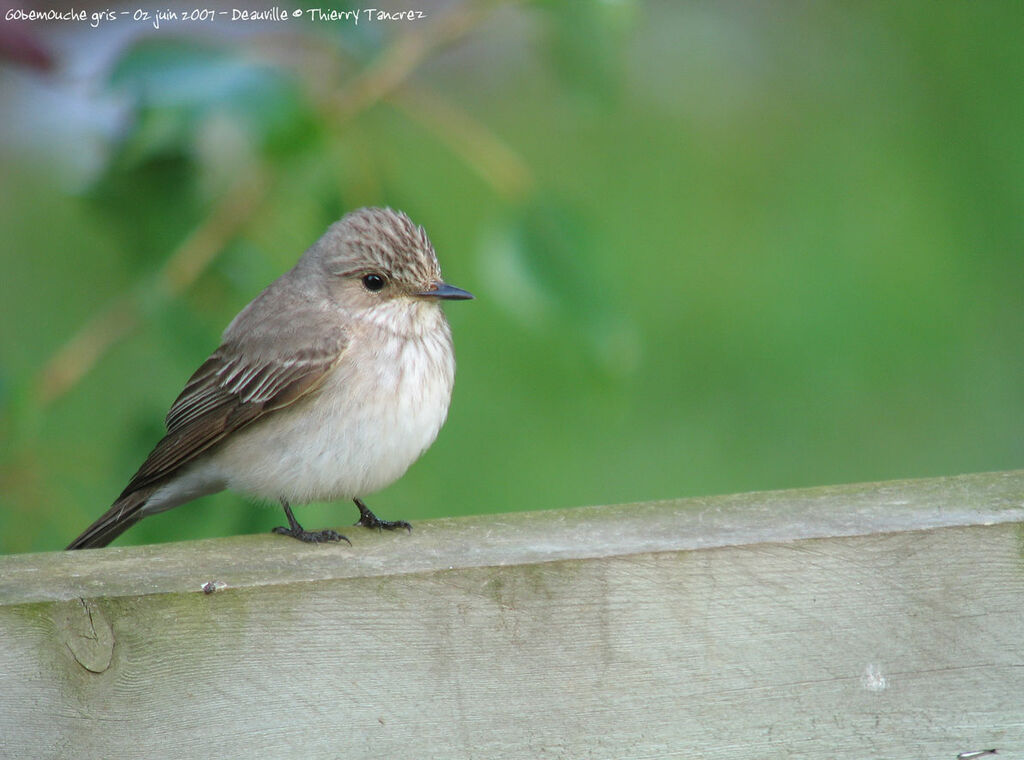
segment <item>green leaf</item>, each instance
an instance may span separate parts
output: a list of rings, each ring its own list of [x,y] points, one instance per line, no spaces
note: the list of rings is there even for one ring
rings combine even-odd
[[[226,115],[242,123],[255,144],[272,154],[286,153],[298,147],[305,148],[317,133],[316,120],[297,83],[286,70],[241,57],[230,50],[189,41],[150,40],[134,47],[120,60],[111,77],[111,86],[134,99],[138,118],[136,128],[129,137],[131,159],[139,161],[174,146],[189,147],[199,124],[213,115]]]

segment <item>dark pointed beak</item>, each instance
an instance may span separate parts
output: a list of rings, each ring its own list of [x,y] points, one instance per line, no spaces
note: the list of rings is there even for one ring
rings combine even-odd
[[[469,300],[474,298],[473,294],[444,282],[440,281],[433,283],[431,289],[417,293],[417,296],[434,298],[446,300]]]

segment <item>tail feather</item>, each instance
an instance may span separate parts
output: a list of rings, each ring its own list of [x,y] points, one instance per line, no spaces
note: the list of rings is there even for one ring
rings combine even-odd
[[[157,488],[149,487],[123,495],[100,517],[79,536],[67,546],[67,550],[105,547],[143,517],[142,509]]]

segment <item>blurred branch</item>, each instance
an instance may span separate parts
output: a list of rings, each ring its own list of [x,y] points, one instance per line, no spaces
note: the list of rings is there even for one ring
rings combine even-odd
[[[481,175],[496,192],[507,200],[519,200],[528,193],[533,184],[533,177],[527,164],[503,141],[485,126],[463,111],[447,103],[436,93],[424,91],[422,87],[413,88],[402,86],[388,97],[388,102],[431,131],[433,135]]]
[[[254,173],[239,181],[214,208],[206,219],[174,250],[154,279],[147,278],[140,285],[123,294],[82,326],[74,336],[54,353],[41,370],[35,383],[36,395],[41,405],[48,405],[71,389],[113,345],[131,333],[138,325],[143,299],[154,291],[176,297],[192,284],[209,265],[231,237],[248,220],[265,197],[270,183],[266,173]]]
[[[382,53],[379,58],[331,99],[328,107],[336,124],[347,121],[396,90],[428,55],[464,37],[486,18],[494,8],[481,4],[468,4],[456,8],[421,32],[409,33],[400,37]]]
[[[108,348],[132,332],[137,325],[138,307],[136,298],[133,292],[120,296],[103,311],[93,317],[66,343],[50,358],[39,373],[35,383],[36,397],[42,406],[48,405],[64,394],[87,373]]]
[[[492,8],[481,5],[460,6],[421,32],[403,35],[391,44],[378,59],[331,99],[328,108],[335,123],[345,122],[396,91],[417,66],[431,53],[465,36],[487,16]],[[112,346],[132,332],[138,324],[142,300],[155,284],[148,279],[120,297],[91,319],[66,343],[51,356],[37,376],[34,386],[41,407],[50,404],[77,384]],[[156,277],[155,288],[174,297],[187,288],[201,275],[232,236],[250,219],[268,192],[270,183],[268,175],[261,174],[238,183],[199,226],[173,251]],[[523,174],[515,164],[518,159],[480,128],[475,129],[464,117],[456,119],[448,112],[434,108],[433,123],[447,122],[448,127],[469,135],[474,146],[463,153],[481,160],[478,154],[491,153],[491,158],[484,157],[481,171],[495,184],[511,192],[523,182]],[[420,104],[418,111],[422,114],[427,110]]]
[[[195,229],[168,259],[158,275],[158,283],[170,296],[177,296],[195,281],[209,265],[242,223],[250,218],[270,190],[270,177],[268,172],[257,170],[252,172],[235,185],[225,198],[216,206],[204,223]]]
[[[421,34],[410,34],[400,39],[348,85],[326,100],[323,106],[331,123],[339,127],[358,113],[381,100],[385,100],[429,131],[482,177],[496,192],[507,200],[518,200],[528,193],[533,184],[533,178],[527,165],[510,147],[483,124],[421,85],[409,86],[407,80],[415,68],[431,53],[464,37],[486,19],[497,6],[484,4],[470,4],[456,9]]]

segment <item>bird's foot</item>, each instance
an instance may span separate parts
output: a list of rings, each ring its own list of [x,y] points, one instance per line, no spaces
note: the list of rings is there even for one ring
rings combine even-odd
[[[359,499],[354,499],[354,502],[359,509],[360,513],[360,519],[353,525],[382,530],[390,530],[405,529],[411,533],[413,528],[410,523],[401,520],[395,521],[383,520],[379,518]]]
[[[272,532],[277,534],[290,536],[304,542],[311,543],[335,542],[345,541],[351,545],[351,541],[345,536],[332,529],[325,529],[317,531],[312,531],[301,529],[296,530],[288,527],[280,526],[274,528]]]
[[[281,503],[289,522],[289,527],[279,526],[274,528],[272,533],[290,536],[304,542],[311,543],[334,542],[346,541],[351,546],[351,541],[345,536],[331,529],[327,529],[316,531],[307,531],[297,522],[287,501],[282,498]]]

